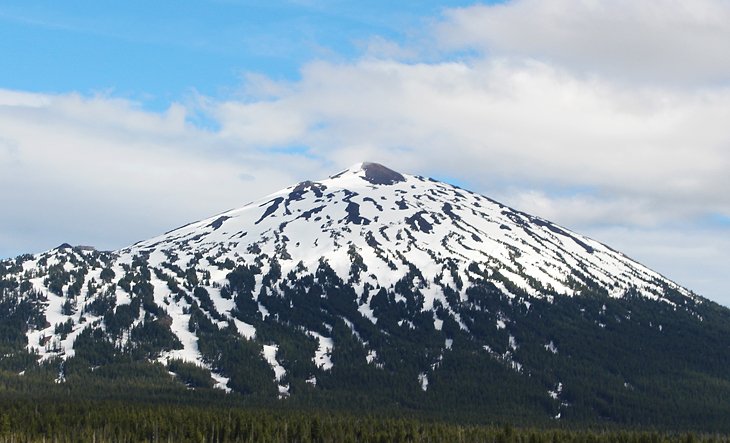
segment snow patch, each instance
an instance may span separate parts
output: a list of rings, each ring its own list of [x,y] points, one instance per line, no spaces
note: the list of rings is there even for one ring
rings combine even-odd
[[[256,330],[254,326],[240,320],[234,318],[234,322],[239,333],[241,335],[247,339],[247,340],[251,340],[255,339],[256,335]]]
[[[553,399],[557,400],[562,392],[563,387],[562,382],[559,382],[556,387],[554,391],[552,390],[548,391],[549,396]]]
[[[331,353],[334,348],[334,343],[332,338],[322,336],[321,334],[311,331],[307,331],[307,334],[317,339],[319,344],[318,348],[315,352],[313,360],[316,366],[325,371],[331,370],[333,364],[331,360]]]
[[[514,336],[510,334],[509,337],[509,347],[514,351],[515,351],[519,348],[518,347],[516,340]]]
[[[418,381],[422,390],[425,392],[428,388],[429,381],[426,373],[420,373],[418,376]]]
[[[544,345],[544,347],[545,349],[553,354],[557,354],[558,352],[558,350],[556,346],[552,340],[550,342]]]
[[[283,385],[280,383],[286,374],[285,368],[277,361],[276,356],[278,349],[278,345],[264,345],[262,351],[262,355],[272,368],[275,374],[275,378],[274,381],[278,384],[279,397],[289,396],[289,385]]]

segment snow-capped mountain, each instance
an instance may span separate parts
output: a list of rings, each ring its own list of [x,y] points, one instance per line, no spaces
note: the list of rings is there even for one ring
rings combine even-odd
[[[618,347],[617,342],[646,340],[639,348],[678,343],[669,329],[679,323],[701,330],[706,317],[727,316],[726,311],[602,243],[474,193],[427,178],[398,173],[376,163],[361,163],[323,180],[302,182],[243,206],[113,252],[63,246],[41,254],[23,256],[0,263],[5,319],[22,316],[24,351],[59,366],[59,380],[66,378],[63,362],[73,357],[91,366],[109,364],[120,354],[165,364],[187,362],[208,369],[216,387],[241,393],[269,392],[282,398],[316,390],[351,390],[352,376],[407,384],[424,395],[443,396],[450,384],[449,378],[471,363],[497,377],[516,377],[545,398],[542,407],[550,417],[565,417],[572,405],[583,401],[570,388],[591,383],[566,369],[583,360],[595,363],[595,353]],[[631,345],[604,359],[626,359],[627,364],[610,371],[618,390],[631,397],[638,382],[628,370],[638,357]],[[728,360],[727,346],[713,361]]]
[[[423,309],[431,310],[436,299],[447,305],[441,288],[448,286],[463,293],[463,283],[457,284],[458,279],[481,278],[497,272],[532,296],[579,295],[582,287],[591,281],[614,297],[621,297],[628,291],[637,291],[644,297],[663,299],[665,286],[669,286],[688,296],[688,291],[607,246],[542,219],[515,210],[487,198],[447,184],[416,176],[402,175],[376,163],[360,163],[325,180],[299,183],[240,208],[177,229],[120,251],[120,256],[129,263],[134,255],[149,255],[151,264],[155,267],[169,260],[164,251],[176,251],[176,262],[187,263],[198,252],[219,260],[251,263],[262,254],[277,259],[284,275],[295,269],[314,271],[323,257],[342,279],[352,284],[366,300],[360,306],[363,313],[373,320],[366,285],[389,288],[404,277],[414,265],[425,277],[419,286],[425,297]],[[353,257],[369,271],[352,275]],[[218,273],[211,281],[224,283],[225,276]]]

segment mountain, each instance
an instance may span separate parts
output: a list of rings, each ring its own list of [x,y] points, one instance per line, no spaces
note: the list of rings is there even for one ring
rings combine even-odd
[[[361,163],[324,180],[303,182],[243,206],[110,253],[65,244],[46,252],[0,262],[0,368],[28,377],[34,370],[52,374],[57,383],[77,386],[137,364],[164,383],[205,391],[217,388],[245,398],[267,398],[304,407],[323,404],[354,410],[401,410],[475,421],[512,420],[528,423],[608,423],[665,427],[726,429],[730,405],[730,310],[699,296],[598,241],[471,192],[424,177],[402,174],[375,163]]]

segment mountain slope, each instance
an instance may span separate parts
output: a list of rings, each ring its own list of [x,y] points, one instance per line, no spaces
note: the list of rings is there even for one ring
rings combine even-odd
[[[471,414],[492,419],[603,421],[624,423],[693,425],[696,414],[715,427],[730,410],[730,403],[721,396],[730,392],[730,317],[728,310],[696,295],[599,242],[470,192],[426,178],[401,174],[374,163],[362,163],[324,180],[300,183],[240,208],[185,226],[121,250],[107,253],[65,245],[52,251],[2,262],[0,273],[3,365],[22,371],[37,358],[42,366],[57,368],[58,381],[89,375],[92,368],[112,366],[123,360],[159,361],[190,387],[215,387],[247,395],[277,397],[304,404],[323,400],[350,405],[387,404],[401,408]],[[694,414],[678,414],[675,403],[680,402]]]

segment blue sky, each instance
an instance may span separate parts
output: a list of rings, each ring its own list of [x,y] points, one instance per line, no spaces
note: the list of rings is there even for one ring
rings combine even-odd
[[[0,7],[0,52],[5,60],[13,60],[0,70],[0,85],[6,88],[40,92],[77,91],[83,93],[108,92],[140,101],[144,106],[160,109],[194,91],[213,97],[225,97],[240,85],[243,72],[260,72],[278,79],[297,79],[302,64],[313,59],[347,59],[361,53],[366,42],[374,35],[402,42],[446,7],[466,6],[472,2],[423,0],[351,2],[333,0],[323,1],[223,1],[144,1],[4,2]]]
[[[378,161],[400,171],[447,180],[601,240],[695,291],[730,306],[725,277],[730,261],[730,139],[726,126],[730,118],[730,3],[723,0],[511,0],[500,2],[458,1],[217,1],[77,1],[69,2],[4,1],[0,7],[0,207],[13,209],[0,213],[0,258],[46,250],[64,242],[116,249],[191,221],[232,208],[301,180],[322,178],[360,161]]]

